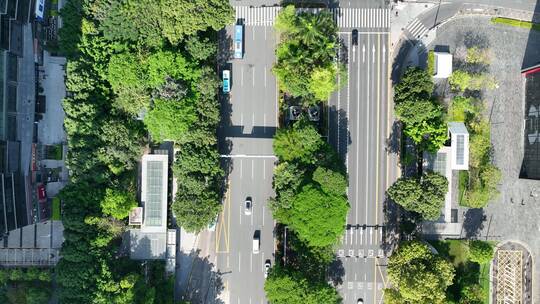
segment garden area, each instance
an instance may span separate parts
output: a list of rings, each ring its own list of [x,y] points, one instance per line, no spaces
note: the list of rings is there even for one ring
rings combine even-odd
[[[53,274],[50,269],[32,267],[30,268],[10,268],[0,269],[0,302],[8,304],[40,304],[47,303],[51,299],[52,291],[52,285],[51,283]]]
[[[274,173],[273,184],[276,195],[269,204],[279,228],[287,227],[287,260],[284,252],[276,252],[276,264],[272,269],[265,284],[265,290],[268,300],[275,304],[316,303],[341,303],[341,298],[336,289],[326,282],[326,271],[328,266],[334,259],[334,247],[345,230],[345,222],[349,206],[346,193],[348,182],[343,161],[322,136],[316,122],[300,110],[299,115],[278,129],[274,137],[273,147],[278,160]],[[331,93],[338,89],[336,85],[337,74],[343,70],[342,66],[336,65],[337,28],[330,14],[324,10],[317,14],[304,12],[296,13],[294,6],[287,6],[277,17],[275,27],[280,36],[277,52],[277,62],[273,69],[277,79],[282,96],[287,96],[287,100],[282,103],[283,111],[287,112],[293,100],[296,106],[307,107],[325,103]]]
[[[466,303],[489,304],[490,265],[493,257],[493,251],[494,243],[492,242],[457,240],[449,240],[445,241],[429,241],[430,244],[438,251],[439,255],[451,262],[455,270],[455,277],[452,284],[447,288],[447,297],[451,303]]]

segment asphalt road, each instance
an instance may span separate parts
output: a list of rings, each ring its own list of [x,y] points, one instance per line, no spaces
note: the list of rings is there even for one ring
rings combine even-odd
[[[329,99],[330,112],[328,140],[345,160],[349,177],[348,197],[351,208],[347,218],[347,228],[336,254],[345,271],[342,285],[338,286],[345,303],[355,303],[361,297],[365,303],[382,303],[382,290],[385,286],[385,270],[386,260],[383,245],[385,231],[383,209],[385,189],[388,183],[388,160],[385,148],[389,132],[389,121],[388,80],[389,24],[384,22],[381,26],[373,27],[379,23],[366,24],[362,22],[360,17],[356,27],[359,32],[358,45],[352,45],[352,27],[340,29],[340,38],[344,45],[341,59],[345,59],[348,77],[339,81],[343,88]]]
[[[229,161],[228,189],[225,195],[224,206],[215,233],[217,261],[217,268],[221,274],[223,285],[220,298],[225,303],[266,303],[264,292],[264,263],[268,258],[273,264],[274,246],[273,228],[274,224],[271,212],[267,206],[268,199],[273,195],[272,180],[275,158],[273,157],[272,140],[277,124],[277,93],[276,80],[271,71],[274,60],[275,38],[272,27],[253,26],[247,25],[244,28],[244,58],[229,60],[225,67],[231,70],[231,90],[228,100],[224,99],[222,104],[223,122],[220,134],[222,153],[229,155],[225,159]],[[260,231],[260,253],[253,253],[253,240],[255,231]],[[249,195],[253,201],[252,215],[244,215],[244,202]],[[229,37],[234,34],[234,26],[228,26],[225,33]]]

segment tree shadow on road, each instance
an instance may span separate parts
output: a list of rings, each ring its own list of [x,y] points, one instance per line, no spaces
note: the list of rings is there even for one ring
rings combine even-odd
[[[224,274],[214,268],[214,264],[209,260],[210,256],[201,256],[200,249],[190,251],[192,252],[188,256],[181,251],[180,256],[181,264],[176,266],[181,268],[180,275],[175,285],[176,292],[178,293],[176,298],[185,301],[192,303],[201,303],[224,304],[225,302],[220,298],[220,294],[224,291],[224,285],[222,277]]]
[[[463,230],[462,234],[464,233],[465,238],[472,238],[477,237],[482,230],[484,226],[484,222],[485,222],[487,218],[483,209],[468,209],[465,214],[464,219],[463,226]]]

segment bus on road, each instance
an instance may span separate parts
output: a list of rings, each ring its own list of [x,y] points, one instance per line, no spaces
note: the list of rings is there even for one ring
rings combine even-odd
[[[243,58],[243,25],[239,24],[238,23],[235,27],[234,48],[234,57],[235,59],[239,59]]]

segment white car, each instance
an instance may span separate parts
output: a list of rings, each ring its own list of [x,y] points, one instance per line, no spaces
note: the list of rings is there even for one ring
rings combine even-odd
[[[268,276],[271,265],[271,264],[270,260],[266,260],[264,267],[264,278],[267,278]]]
[[[251,215],[252,213],[252,208],[253,206],[252,199],[251,197],[247,197],[244,204],[244,211],[245,215]]]
[[[360,297],[357,301],[357,304],[364,304],[364,302]]]

